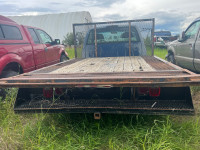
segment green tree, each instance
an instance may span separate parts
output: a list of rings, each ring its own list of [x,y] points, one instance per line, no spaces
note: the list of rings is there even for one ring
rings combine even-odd
[[[152,37],[147,36],[144,40],[145,45],[147,46],[151,46],[152,43],[151,38]]]
[[[64,40],[62,42],[63,44],[71,46],[74,45],[74,38],[73,33],[68,33],[65,37],[64,35]]]

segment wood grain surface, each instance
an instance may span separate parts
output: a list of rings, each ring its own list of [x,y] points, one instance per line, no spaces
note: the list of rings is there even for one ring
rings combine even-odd
[[[91,73],[110,72],[129,72],[148,71],[155,71],[155,69],[146,62],[142,57],[138,56],[128,56],[126,57],[111,57],[93,58],[88,58],[74,63],[63,67],[53,71],[51,73],[55,74],[70,73]]]

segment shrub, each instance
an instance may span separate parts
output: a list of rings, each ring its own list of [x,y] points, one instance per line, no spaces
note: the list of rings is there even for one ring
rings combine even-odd
[[[65,37],[64,35],[64,40],[61,42],[65,45],[71,46],[74,45],[74,38],[73,33],[68,33]]]

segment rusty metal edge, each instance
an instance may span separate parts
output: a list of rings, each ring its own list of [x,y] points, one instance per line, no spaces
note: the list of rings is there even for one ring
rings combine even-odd
[[[54,87],[58,87],[62,88],[69,87],[81,87],[82,85],[88,87],[97,87],[100,85],[114,87],[179,87],[196,86],[200,86],[200,82],[198,81],[183,81],[181,82],[154,82],[156,83],[150,82],[136,83],[132,82],[114,83],[104,83],[106,82],[92,83],[94,84],[84,82],[82,83],[78,82],[74,83],[74,82],[69,83],[65,82],[61,83],[47,83],[49,82],[41,83],[0,83],[0,87],[3,88],[13,87],[22,88],[39,88]]]
[[[102,24],[107,24],[116,23],[131,22],[135,22],[148,21],[152,21],[156,18],[150,18],[148,19],[141,19],[129,20],[115,21],[104,22],[100,22],[86,23],[78,23],[72,24],[75,26],[89,25]]]

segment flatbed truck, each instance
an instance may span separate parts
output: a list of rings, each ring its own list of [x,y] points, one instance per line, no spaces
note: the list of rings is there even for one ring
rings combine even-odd
[[[99,118],[101,113],[112,113],[135,114],[193,114],[195,113],[190,90],[190,86],[196,86],[200,85],[200,75],[182,68],[155,56],[153,52],[153,41],[151,44],[151,56],[138,54],[136,57],[131,51],[131,47],[136,48],[131,45],[131,21],[127,21],[129,26],[129,31],[128,46],[129,51],[128,55],[123,56],[103,57],[99,57],[100,53],[98,51],[102,45],[98,43],[97,35],[94,35],[94,57],[77,58],[77,53],[78,45],[75,44],[76,58],[47,67],[27,73],[19,75],[14,77],[6,78],[0,80],[0,87],[4,88],[13,87],[19,88],[14,108],[15,112],[21,112],[25,113],[30,112],[46,112],[51,113],[55,112],[60,113],[94,113],[95,118]],[[98,35],[98,29],[95,23],[84,24],[85,25],[94,26],[94,33]],[[80,26],[83,24],[74,24],[74,31],[76,26]],[[113,22],[113,24],[120,23],[122,22]],[[150,19],[150,21],[154,21],[154,19]],[[109,21],[109,25],[113,25]],[[153,31],[154,27],[150,29]],[[74,34],[76,38],[76,31]],[[111,33],[116,35],[116,33]]]

